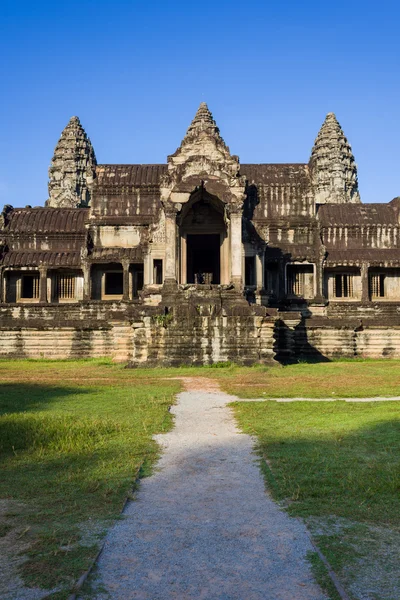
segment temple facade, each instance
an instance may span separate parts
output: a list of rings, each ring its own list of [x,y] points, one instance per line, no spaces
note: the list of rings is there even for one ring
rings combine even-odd
[[[107,356],[132,362],[178,364],[182,362],[209,363],[219,361],[255,362],[274,359],[293,360],[300,357],[361,356],[400,356],[400,198],[387,203],[362,204],[358,189],[357,170],[352,150],[333,112],[328,114],[315,141],[308,164],[241,164],[238,157],[231,154],[205,102],[201,104],[178,149],[168,157],[165,165],[97,164],[94,149],[78,118],[73,116],[58,141],[49,170],[49,197],[44,208],[4,208],[0,218],[0,354],[10,356]]]

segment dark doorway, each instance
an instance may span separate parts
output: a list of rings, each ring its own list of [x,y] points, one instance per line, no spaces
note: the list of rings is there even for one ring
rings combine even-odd
[[[214,284],[220,284],[220,234],[187,234],[187,283]]]
[[[123,272],[105,272],[105,280],[104,293],[107,297],[109,295],[113,297],[114,295],[118,296],[123,294]]]

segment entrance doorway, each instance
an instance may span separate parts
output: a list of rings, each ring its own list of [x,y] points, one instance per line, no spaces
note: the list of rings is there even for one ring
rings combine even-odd
[[[186,242],[187,246],[187,283],[212,284],[220,284],[220,248],[221,238],[220,234],[188,234]]]

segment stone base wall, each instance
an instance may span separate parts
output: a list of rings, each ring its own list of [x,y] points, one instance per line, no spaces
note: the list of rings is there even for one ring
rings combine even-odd
[[[5,306],[0,308],[0,357],[37,358],[82,358],[109,357],[116,361],[130,362],[134,365],[153,365],[208,364],[230,361],[243,364],[251,364],[275,360],[288,361],[303,359],[328,359],[341,356],[381,358],[400,357],[400,320],[389,322],[370,319],[362,323],[357,319],[302,318],[299,313],[280,313],[276,316],[262,316],[254,314],[224,314],[223,310],[210,309],[209,314],[186,311],[179,307],[167,314],[162,313],[160,308],[139,306],[131,303],[88,303],[83,305],[59,306]]]
[[[344,357],[383,358],[400,358],[400,323],[390,324],[371,321],[361,325],[356,322],[344,321],[332,323],[328,320],[321,321],[316,323],[309,319],[293,328],[290,333],[291,337],[288,344],[291,356],[304,359],[316,359]]]
[[[107,356],[117,361],[129,361],[134,365],[150,365],[209,364],[229,361],[246,364],[274,360],[274,319],[252,315],[241,316],[217,314],[180,316],[179,309],[175,309],[173,314],[160,314],[160,309],[140,308],[115,303],[111,305],[94,305],[62,307],[61,314],[58,307],[28,306],[21,312],[20,307],[5,307],[0,309],[0,357],[37,358],[91,358]]]

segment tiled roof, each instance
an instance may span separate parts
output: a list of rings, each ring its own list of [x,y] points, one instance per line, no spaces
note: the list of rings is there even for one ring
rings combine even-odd
[[[85,221],[88,214],[88,209],[68,208],[15,208],[7,214],[7,222],[5,230],[11,232],[31,233],[74,232],[85,232]]]
[[[318,214],[318,218],[323,226],[342,226],[346,225],[351,226],[373,225],[382,224],[397,224],[397,218],[395,210],[391,204],[370,203],[372,204],[327,204],[319,206]]]
[[[161,176],[166,172],[168,168],[166,164],[152,164],[148,165],[134,164],[104,164],[96,166],[97,186],[158,186]],[[308,177],[308,168],[306,164],[300,163],[292,164],[241,164],[240,169],[240,173],[246,177],[250,183],[264,184],[271,183],[293,183],[300,178]]]
[[[9,251],[4,254],[1,260],[1,264],[5,266],[21,267],[24,266],[38,266],[42,265],[47,266],[79,266],[81,262],[80,252],[75,251],[57,252],[25,251]]]
[[[400,263],[400,248],[384,249],[368,249],[343,250],[333,250],[328,252],[326,262],[328,266],[339,265],[359,265],[363,262],[376,265],[393,263],[394,264]]]
[[[293,183],[308,176],[308,168],[306,164],[298,163],[292,164],[240,164],[240,173],[245,176],[249,183],[262,184],[272,184]]]
[[[158,185],[162,174],[167,171],[167,164],[141,165],[121,164],[109,165],[103,164],[97,166],[96,171],[97,176],[96,181],[97,186],[156,186]]]

